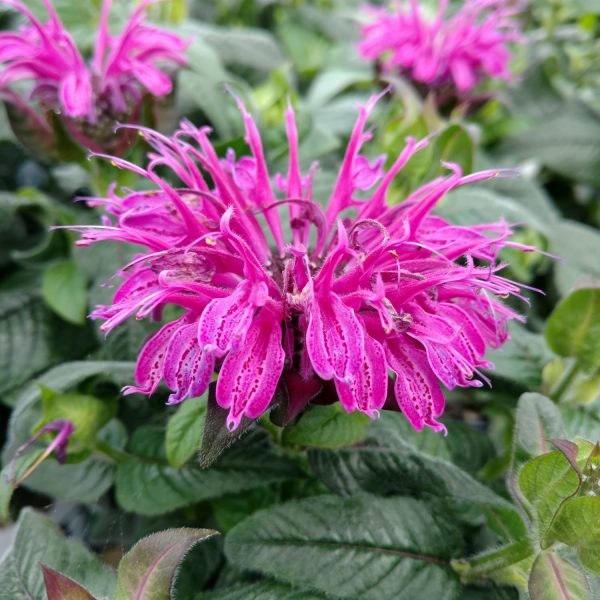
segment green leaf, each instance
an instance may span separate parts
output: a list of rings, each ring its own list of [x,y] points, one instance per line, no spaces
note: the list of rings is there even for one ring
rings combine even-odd
[[[559,110],[547,116],[538,123],[504,142],[501,149],[503,153],[525,159],[536,159],[550,169],[563,176],[577,181],[596,185],[600,184],[600,149],[597,142],[600,136],[600,117],[586,108],[583,104],[572,101],[562,104]]]
[[[41,600],[45,598],[43,574],[39,562],[44,564],[72,579],[88,590],[97,598],[112,598],[114,594],[115,582],[114,572],[102,563],[78,542],[65,539],[49,519],[26,507],[21,513],[18,522],[14,542],[0,564],[0,600]]]
[[[452,162],[460,165],[464,173],[471,173],[473,166],[474,145],[473,140],[466,129],[462,126],[458,124],[452,124],[440,135],[437,141],[437,145],[439,149],[439,159],[434,166],[437,167],[437,163],[442,161],[447,162]]]
[[[283,504],[256,514],[241,523],[229,533],[225,542],[225,554],[234,565],[275,577],[292,585],[305,586],[342,598],[360,598],[366,600],[401,600],[419,598],[454,599],[458,590],[458,583],[448,564],[450,558],[461,551],[462,543],[458,530],[427,504],[408,498],[382,498],[367,496],[344,499],[332,496],[322,496]]]
[[[513,456],[514,470],[528,458],[546,453],[550,450],[549,440],[554,438],[558,439],[565,437],[561,414],[557,406],[549,399],[541,394],[535,393],[526,393],[520,397],[517,406],[513,450]]]
[[[555,281],[556,285],[562,296],[567,295],[572,289],[576,285],[591,278],[600,281],[600,262],[597,258],[600,254],[600,232],[590,226],[567,220],[562,220],[551,227],[548,233],[549,251],[563,259],[554,263]]]
[[[95,600],[95,598],[84,588],[70,578],[43,564],[41,564],[47,596],[49,600]]]
[[[116,494],[118,502],[124,510],[151,516],[169,512],[185,506],[277,482],[298,478],[300,474],[294,462],[277,453],[260,432],[249,435],[226,453],[209,469],[202,469],[190,463],[177,470],[166,462],[164,450],[161,446],[164,440],[164,430],[144,427],[137,430],[131,440],[131,452],[136,456],[118,465],[116,480]]]
[[[296,423],[285,428],[283,432],[283,440],[285,444],[297,445],[325,449],[333,449],[346,447],[359,442],[367,436],[367,428],[371,418],[358,412],[347,413],[339,403],[326,406],[311,406],[304,412]]]
[[[236,495],[230,495],[219,498],[213,502],[212,507],[215,518],[221,531],[227,532],[240,522],[255,512],[259,510],[275,504],[278,500],[278,496],[277,491],[269,487],[262,487],[240,493]]]
[[[384,418],[370,422],[370,432],[375,442],[379,441],[390,449],[407,444],[417,451],[435,458],[439,458],[453,463],[462,469],[471,473],[476,473],[495,455],[493,445],[486,435],[472,426],[458,421],[449,421],[445,423],[448,430],[448,436],[440,435],[429,428],[417,433],[401,413],[386,413]]]
[[[449,193],[436,212],[449,221],[455,224],[467,226],[485,223],[492,223],[504,218],[510,222],[517,222],[526,224],[541,232],[545,231],[547,227],[543,216],[529,209],[518,201],[482,186],[466,186]]]
[[[220,536],[215,536],[193,547],[186,555],[181,563],[171,592],[172,600],[189,600],[196,597],[198,590],[204,589],[222,567],[223,557],[222,549],[223,541]],[[167,519],[168,523],[172,519]]]
[[[528,589],[531,600],[592,600],[592,594],[587,577],[569,562],[550,552],[541,552],[535,560],[529,578]]]
[[[52,265],[45,273],[42,284],[42,295],[46,304],[63,319],[76,325],[85,324],[87,303],[87,285],[85,279],[73,261],[66,261]]]
[[[309,450],[309,463],[314,473],[331,489],[339,494],[350,496],[365,491],[382,495],[396,494],[446,498],[466,503],[497,507],[513,511],[512,505],[452,463],[440,457],[431,456],[411,445],[406,438],[402,415],[386,414],[385,418],[373,423],[369,439],[358,447],[332,451]],[[438,436],[441,445],[445,443],[445,438]]]
[[[546,324],[545,334],[549,346],[558,355],[564,357],[575,357],[584,368],[595,369],[600,363],[600,289],[580,289],[575,291],[561,301],[554,310]]]
[[[274,580],[266,580],[252,584],[245,584],[227,587],[211,592],[202,593],[193,600],[248,600],[251,598],[253,600],[326,600],[332,597],[309,591],[302,590]]]
[[[179,565],[187,552],[196,544],[218,534],[215,530],[203,529],[180,528],[168,530],[153,534],[139,541],[124,557],[120,562],[118,571],[116,600],[170,600],[171,588]]]
[[[368,69],[356,67],[353,68],[334,68],[320,72],[315,78],[307,94],[306,101],[309,109],[313,110],[319,107],[325,106],[342,91],[350,86],[369,79],[370,74]]]
[[[552,527],[548,534],[547,544],[561,542],[577,550],[577,555],[583,567],[595,575],[600,577],[600,496],[581,496],[566,500],[552,523]]]
[[[274,37],[268,31],[260,29],[223,27],[192,20],[188,22],[187,27],[193,26],[194,34],[198,36],[216,52],[223,64],[246,67],[268,72],[280,66],[284,60],[282,53]]]
[[[5,279],[0,287],[0,395],[13,390],[27,381],[35,375],[55,364],[77,358],[90,349],[90,340],[84,329],[67,324],[56,316],[44,306],[39,296],[39,290],[33,289],[38,283],[35,277],[28,275],[27,285],[19,285],[13,280]]]
[[[542,540],[546,534],[554,517],[563,501],[577,491],[580,481],[577,473],[563,454],[557,450],[534,458],[525,464],[519,475],[519,487],[522,494],[534,509],[537,517],[537,526]]]
[[[177,92],[178,114],[192,112],[199,109],[205,113],[221,138],[226,139],[234,137],[235,133],[232,123],[237,122],[227,113],[228,102],[225,102],[225,95],[224,84],[231,81],[232,77],[225,70],[215,50],[204,42],[201,37],[195,33],[195,28],[188,22],[182,30],[183,35],[194,35],[194,41],[187,51],[189,66],[180,73]]]
[[[277,29],[278,36],[299,73],[304,74],[310,74],[318,71],[322,67],[325,56],[330,46],[330,42],[311,28],[311,30],[300,23],[287,19]]]
[[[515,383],[527,389],[536,389],[542,384],[542,371],[545,365],[552,360],[553,354],[548,350],[543,336],[529,331],[518,323],[514,322],[509,325],[510,339],[506,344],[499,349],[491,349],[486,355],[486,359],[493,362],[494,368],[490,373],[492,378],[498,377]]]
[[[168,421],[166,433],[166,455],[171,467],[181,468],[199,450],[206,417],[206,396],[197,398],[190,398],[184,401],[173,416]]]

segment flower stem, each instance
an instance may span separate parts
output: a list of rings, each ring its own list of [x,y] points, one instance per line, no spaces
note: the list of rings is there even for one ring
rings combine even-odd
[[[469,582],[484,579],[495,579],[495,576],[499,576],[502,571],[519,563],[534,555],[534,551],[532,547],[531,542],[527,539],[517,541],[478,555],[468,559],[454,560],[451,561],[451,566],[460,576],[462,581]],[[515,585],[520,580],[519,575],[516,571],[513,575]],[[504,572],[502,576],[506,577],[508,573]]]

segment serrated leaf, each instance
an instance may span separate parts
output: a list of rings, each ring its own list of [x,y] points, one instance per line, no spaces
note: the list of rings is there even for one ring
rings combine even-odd
[[[0,564],[0,600],[41,600],[45,597],[43,576],[39,564],[40,562],[65,575],[83,586],[98,598],[113,597],[115,582],[114,572],[103,564],[78,542],[64,538],[50,520],[26,507],[20,514],[14,542]]]
[[[314,473],[331,489],[339,494],[350,496],[363,491],[384,495],[394,494],[441,497],[463,502],[500,507],[507,510],[513,510],[512,505],[452,463],[440,457],[431,456],[408,443],[405,434],[404,426],[399,424],[402,415],[387,414],[378,421],[372,424],[370,438],[358,447],[332,451],[309,450],[309,463]],[[446,444],[443,437],[439,436],[440,444]]]
[[[55,570],[41,563],[42,572],[48,600],[96,600],[86,589],[68,577]]]
[[[31,288],[37,284],[36,279],[30,276],[28,286],[12,285],[6,280],[0,287],[0,394],[4,394],[18,387],[42,371],[58,363],[74,359],[84,354],[91,347],[91,341],[85,334],[86,330],[67,324],[56,316],[44,306],[39,296],[39,291]]]
[[[72,261],[66,261],[52,265],[45,273],[42,283],[42,296],[46,304],[57,314],[68,322],[78,325],[85,324],[87,303],[86,280],[77,267],[76,263]]]
[[[136,431],[131,441],[131,452],[141,459],[132,458],[118,465],[116,480],[116,496],[121,507],[125,510],[150,516],[170,512],[185,506],[277,482],[293,479],[301,476],[294,462],[277,453],[267,442],[265,436],[258,432],[248,436],[222,456],[210,469],[202,469],[190,463],[176,470],[167,463],[162,443],[164,439],[164,431],[146,427]]]
[[[577,491],[580,483],[579,477],[565,456],[560,451],[554,451],[534,458],[525,464],[519,475],[519,487],[522,494],[534,509],[537,516],[537,524],[541,538],[545,536],[552,521],[562,502]]]
[[[575,357],[585,368],[594,369],[600,364],[600,289],[580,289],[575,291],[561,301],[556,307],[546,323],[545,334],[549,346],[558,355],[564,357]]]
[[[170,465],[176,468],[180,468],[198,452],[204,428],[206,416],[206,396],[197,398],[190,398],[184,401],[173,416],[168,421],[166,433],[166,455]]]
[[[547,545],[559,541],[577,550],[577,555],[583,567],[595,575],[600,577],[600,496],[581,496],[574,498],[570,498],[563,503],[554,520],[551,528],[545,541]]]
[[[186,555],[180,564],[175,581],[172,587],[171,600],[185,600],[196,599],[198,590],[204,589],[207,584],[222,569],[223,555],[222,549],[223,541],[220,536],[215,536],[193,547]]]
[[[283,443],[325,449],[334,449],[346,447],[359,442],[367,436],[367,427],[371,420],[368,416],[358,412],[347,413],[338,402],[327,406],[312,405],[303,413],[298,421],[292,425],[285,428],[283,432]]]
[[[225,543],[226,556],[236,566],[270,575],[293,585],[306,586],[342,598],[360,598],[366,600],[400,600],[427,597],[442,600],[454,598],[458,590],[458,583],[448,564],[449,559],[461,551],[461,537],[455,526],[426,504],[410,498],[382,498],[367,496],[344,499],[332,496],[322,496],[283,504],[258,513],[242,522],[229,533]]]
[[[430,429],[417,432],[401,413],[386,413],[384,417],[370,423],[370,432],[374,439],[392,449],[407,444],[416,450],[424,454],[451,462],[470,473],[475,473],[485,465],[489,459],[494,457],[494,446],[485,434],[474,427],[462,422],[448,420],[446,424],[448,431],[448,436],[442,436]]]
[[[592,594],[587,577],[572,564],[553,553],[547,552],[541,552],[535,560],[529,579],[528,589],[531,600],[592,600]]]
[[[117,580],[117,591],[116,600],[169,600],[172,586],[179,565],[187,552],[196,544],[219,533],[213,530],[205,529],[178,528],[168,530],[153,534],[141,540],[124,556],[119,565]]]

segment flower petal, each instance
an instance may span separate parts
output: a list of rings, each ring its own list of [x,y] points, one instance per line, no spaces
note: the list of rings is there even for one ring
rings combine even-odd
[[[164,378],[166,383],[174,392],[169,397],[168,404],[176,404],[188,397],[200,396],[204,392],[210,383],[214,367],[214,354],[202,351],[197,339],[197,325],[194,323],[180,328],[172,337],[164,360]]]
[[[309,319],[306,336],[306,344],[311,362],[316,373],[325,380],[335,377],[343,381],[349,381],[362,366],[364,358],[364,335],[363,330],[353,310],[344,304],[337,294],[331,292],[315,297],[310,308]]]
[[[282,347],[280,322],[269,314],[265,313],[258,316],[253,322],[249,329],[244,343],[239,350],[230,352],[224,360],[219,376],[216,393],[217,402],[221,407],[230,409],[226,426],[231,430],[236,430],[243,415],[252,419],[257,418],[266,410],[274,395],[283,369],[285,354]]]
[[[175,333],[182,325],[183,318],[165,325],[145,343],[138,357],[135,372],[135,379],[137,386],[129,386],[123,389],[123,393],[128,394],[137,392],[149,395],[155,391],[159,384],[162,377],[165,358],[169,343],[172,337]]]
[[[382,345],[367,334],[364,338],[364,361],[362,367],[355,372],[348,382],[335,379],[335,383],[340,401],[348,413],[357,409],[373,417],[377,417],[386,400],[388,378],[384,351]]]
[[[417,431],[421,431],[425,425],[437,431],[446,431],[446,427],[435,419],[443,413],[445,401],[438,382],[428,362],[425,352],[415,347],[409,339],[397,337],[386,341],[386,352],[388,364],[396,374],[395,395],[399,406],[410,423]]]
[[[227,297],[212,300],[203,312],[198,325],[198,339],[200,344],[206,351],[213,352],[219,357],[231,350],[235,350],[243,339],[257,308],[263,304],[267,293],[266,285],[262,282],[256,284],[246,281],[238,285],[232,294]]]
[[[61,103],[66,114],[71,117],[83,117],[87,115],[91,109],[92,97],[92,89],[89,74],[84,70],[76,70],[67,74],[61,81],[59,94]]]

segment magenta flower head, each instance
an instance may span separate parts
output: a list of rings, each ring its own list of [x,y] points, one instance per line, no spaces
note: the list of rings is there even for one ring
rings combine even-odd
[[[499,274],[498,251],[507,246],[533,250],[509,241],[511,230],[505,222],[468,227],[454,226],[431,212],[452,188],[498,176],[498,170],[464,176],[457,165],[447,164],[448,174],[429,182],[395,207],[385,204],[392,181],[409,159],[429,142],[411,139],[387,171],[383,167],[383,157],[370,161],[360,151],[371,135],[364,127],[377,99],[373,98],[360,111],[333,190],[323,206],[313,197],[312,184],[315,166],[303,174],[299,168],[298,135],[292,107],[284,115],[290,152],[287,173],[270,177],[256,124],[239,99],[250,154],[237,158],[231,149],[224,160],[219,158],[209,140],[209,128],[198,129],[186,121],[172,138],[141,128],[152,149],[146,169],[117,158],[114,163],[147,179],[155,189],[88,199],[91,205],[106,207],[103,225],[75,228],[82,232],[79,246],[110,239],[147,248],[118,273],[124,279],[109,306],[98,306],[92,317],[105,319],[101,329],[107,333],[131,316],[159,318],[168,303],[181,307],[182,316],[163,325],[145,344],[140,353],[135,374],[136,384],[125,391],[152,394],[163,379],[171,391],[169,404],[202,394],[217,372],[216,402],[228,411],[228,428],[237,428],[243,416],[254,420],[268,409],[279,385],[296,415],[323,387],[333,388],[346,411],[359,411],[376,418],[388,398],[388,372],[395,373],[394,400],[417,431],[427,426],[437,431],[446,429],[438,420],[445,408],[441,382],[447,388],[481,386],[481,370],[493,366],[483,358],[487,348],[500,346],[507,340],[506,322],[519,316],[498,299],[519,294],[519,287]],[[174,188],[158,174],[168,167],[181,183]]]
[[[521,9],[524,0],[466,0],[460,9],[451,16],[446,16],[448,0],[440,0],[437,14],[430,19],[425,16],[417,0],[410,0],[409,5],[399,3],[394,13],[382,8],[368,7],[371,23],[362,27],[362,39],[358,46],[361,56],[368,60],[378,60],[385,72],[398,72],[407,76],[414,81],[435,89],[449,86],[455,89],[459,96],[468,93],[484,78],[510,80],[509,62],[511,57],[509,46],[511,42],[521,41],[521,37],[515,17]]]
[[[143,98],[147,95],[158,98],[168,95],[173,88],[172,77],[173,66],[186,65],[185,51],[188,44],[174,34],[144,23],[145,8],[158,0],[142,0],[119,35],[110,35],[107,23],[112,0],[103,0],[97,37],[91,60],[86,62],[73,40],[62,24],[50,0],[42,0],[49,16],[49,22],[41,23],[24,4],[17,0],[0,0],[24,14],[30,24],[21,28],[19,32],[0,32],[0,62],[4,65],[0,74],[0,98],[30,112],[29,103],[13,91],[13,84],[23,80],[34,82],[28,100],[37,102],[43,111],[53,111],[62,115],[63,121],[76,141],[93,150],[114,150],[114,126],[117,121],[138,122]],[[45,121],[38,117],[38,121],[43,125]]]

